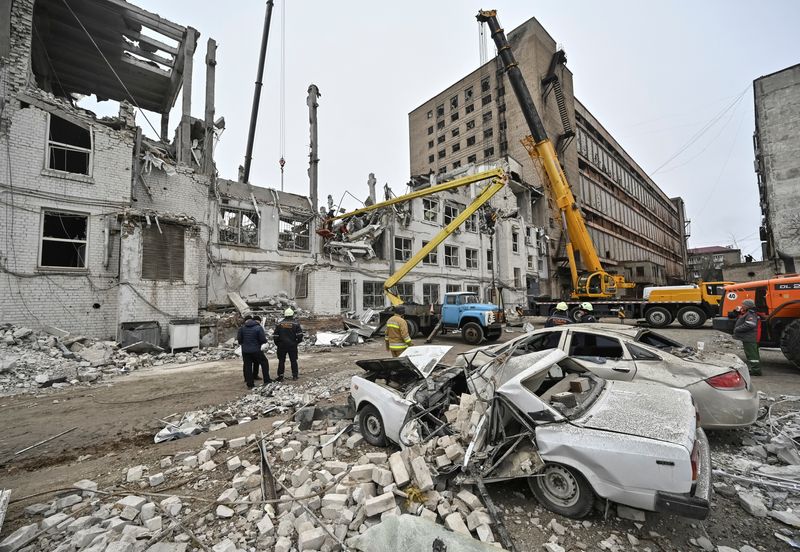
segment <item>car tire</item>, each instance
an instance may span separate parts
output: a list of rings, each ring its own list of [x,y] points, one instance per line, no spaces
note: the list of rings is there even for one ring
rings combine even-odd
[[[477,322],[467,322],[462,328],[462,337],[465,342],[471,345],[479,345],[484,338],[484,332],[482,327]]]
[[[706,313],[700,308],[696,306],[685,306],[678,311],[677,315],[677,319],[680,324],[686,328],[693,329],[701,327],[705,324],[707,317]]]
[[[787,359],[795,364],[800,369],[800,319],[793,321],[786,326],[781,333],[780,346],[781,350]]]
[[[381,414],[375,406],[367,403],[359,412],[359,425],[361,433],[365,441],[373,446],[384,447],[386,446],[385,430]]]
[[[672,315],[669,310],[663,307],[650,307],[645,314],[645,319],[650,326],[657,328],[662,328],[669,325],[673,319]]]
[[[406,321],[410,338],[414,338],[417,334],[419,330],[417,323],[412,319],[406,319]]]
[[[585,517],[593,508],[595,497],[593,490],[582,474],[570,467],[555,463],[548,463],[537,476],[528,478],[529,487],[536,498],[546,509],[558,514],[577,519]]]

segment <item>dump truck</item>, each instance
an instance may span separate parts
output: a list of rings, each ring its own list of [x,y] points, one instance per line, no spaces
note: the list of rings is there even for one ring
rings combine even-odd
[[[738,309],[744,300],[750,299],[755,302],[755,309],[761,319],[760,330],[758,334],[758,344],[762,347],[779,347],[787,359],[800,368],[800,275],[794,274],[764,280],[754,281],[725,286],[719,315],[713,319],[713,328],[732,335],[738,313]]]

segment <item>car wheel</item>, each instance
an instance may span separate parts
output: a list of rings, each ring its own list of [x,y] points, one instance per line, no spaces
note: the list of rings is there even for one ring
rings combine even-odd
[[[707,315],[701,308],[694,306],[687,306],[680,309],[677,314],[677,319],[682,326],[692,329],[701,327],[707,321]]]
[[[553,512],[572,518],[583,518],[590,512],[593,506],[595,497],[593,490],[584,477],[574,469],[560,464],[546,464],[541,473],[536,476],[528,478],[529,487],[536,498],[544,507]]]
[[[781,335],[780,348],[787,359],[792,362],[798,367],[800,367],[800,320],[795,320],[788,324],[784,329]]]
[[[406,321],[408,329],[409,335],[412,339],[413,338],[415,337],[419,330],[419,329],[416,322],[412,319],[407,319]]]
[[[467,322],[462,329],[462,336],[465,342],[472,345],[477,345],[483,340],[484,336],[483,328],[477,323],[473,322]]]
[[[376,407],[370,404],[366,404],[359,412],[359,424],[361,433],[365,441],[374,446],[382,447],[386,446],[386,442],[385,431],[382,418]]]
[[[670,324],[673,319],[672,314],[665,307],[650,307],[645,314],[645,318],[649,325],[658,328],[664,327]]]

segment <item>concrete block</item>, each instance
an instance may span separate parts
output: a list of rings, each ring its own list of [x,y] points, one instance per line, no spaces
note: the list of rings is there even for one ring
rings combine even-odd
[[[237,548],[234,542],[227,538],[224,539],[224,540],[216,544],[212,548],[212,552],[237,552]]]
[[[414,479],[419,489],[424,492],[433,489],[433,481],[425,459],[422,457],[418,456],[411,461],[411,465],[414,475]]]
[[[373,464],[380,465],[385,464],[388,458],[387,454],[382,452],[370,452],[365,455],[368,461]]]
[[[291,461],[295,458],[297,454],[297,450],[291,447],[286,447],[280,450],[280,457],[282,461],[287,462]]]
[[[182,464],[183,462],[183,465],[189,468],[194,468],[198,466],[198,459],[196,455],[190,455],[183,459]]]
[[[31,540],[38,531],[38,524],[32,524],[21,527],[6,537],[0,544],[0,552],[9,552],[20,549]]]
[[[138,510],[127,505],[122,511],[119,516],[122,519],[126,521],[133,521],[139,514]]]
[[[364,504],[365,512],[368,517],[374,516],[391,509],[396,506],[395,498],[393,493],[385,493],[376,497],[366,499]]]
[[[148,502],[143,505],[140,511],[140,518],[142,521],[146,521],[150,519],[155,516],[156,507],[154,503]]]
[[[143,522],[143,526],[149,531],[153,532],[158,531],[162,529],[163,522],[161,516],[155,516]]]
[[[393,476],[390,470],[375,466],[372,471],[372,481],[376,483],[379,487],[384,487],[393,483]]]
[[[325,541],[327,534],[322,528],[313,528],[299,533],[298,540],[298,550],[301,552],[308,550],[319,550]]]
[[[182,502],[180,498],[173,496],[167,498],[160,502],[160,506],[172,516],[177,516],[180,512],[182,508]]]
[[[371,464],[365,464],[361,465],[357,465],[352,468],[348,476],[353,480],[359,482],[363,482],[372,481],[372,477],[374,466]]]
[[[436,513],[426,508],[422,508],[419,512],[419,516],[434,523],[436,523],[438,517]]]
[[[227,506],[221,504],[216,507],[216,516],[225,519],[232,518],[234,514],[234,510]]]
[[[274,546],[274,552],[290,552],[292,545],[292,541],[288,538],[284,536],[280,536],[277,540]]]
[[[396,452],[389,457],[389,467],[392,472],[393,478],[398,487],[402,487],[406,485],[410,482],[410,477],[404,460],[402,456],[401,452]]]
[[[133,495],[129,495],[114,503],[124,509],[127,506],[134,508],[138,511],[142,508],[147,501],[146,499],[138,496]]]
[[[476,529],[477,536],[480,541],[488,543],[494,542],[494,538],[493,533],[489,525],[479,525]]]
[[[256,525],[258,529],[260,535],[272,535],[274,532],[274,525],[269,515],[266,513]]]
[[[464,521],[460,513],[454,512],[445,517],[445,526],[449,528],[452,531],[470,536],[471,534]]]
[[[646,522],[646,516],[644,511],[618,504],[617,507],[617,514],[619,518],[640,522]]]
[[[126,482],[130,483],[135,482],[141,479],[143,475],[144,466],[136,466],[132,467],[127,470],[126,478]]]
[[[437,468],[442,468],[452,464],[452,462],[449,457],[445,454],[444,454],[437,456],[435,459],[435,463]]]
[[[301,467],[300,469],[294,471],[291,476],[291,482],[293,487],[300,487],[304,483],[310,478],[310,474],[309,470],[305,467]]]
[[[134,552],[134,544],[131,542],[121,541],[117,541],[108,544],[104,552]]]
[[[216,469],[217,465],[213,460],[208,460],[210,461],[205,462],[199,466],[199,469],[203,471],[212,471]]]
[[[492,524],[491,518],[487,512],[480,510],[476,510],[467,515],[467,525],[470,531],[476,530],[478,526],[483,525],[487,525],[487,526]]]
[[[482,504],[477,496],[468,491],[463,488],[455,497],[464,502],[471,510],[475,510],[481,508]]]
[[[343,472],[347,470],[348,466],[347,463],[338,461],[327,461],[323,463],[323,468],[331,473],[331,474],[336,475]]]
[[[738,495],[739,502],[744,510],[755,517],[767,517],[767,509],[763,501],[752,493],[740,492]]]
[[[244,447],[247,443],[247,437],[240,437],[231,439],[227,442],[230,449],[235,449]]]
[[[149,476],[148,480],[150,487],[155,487],[164,483],[166,479],[164,473],[159,473]]]
[[[233,502],[237,500],[239,496],[239,492],[234,488],[229,488],[224,491],[221,494],[218,498],[216,502],[224,503],[228,503]]]
[[[444,452],[448,459],[453,463],[457,464],[463,461],[465,455],[465,451],[461,445],[457,443],[453,443],[446,447]]]
[[[347,448],[352,449],[356,447],[363,442],[363,436],[359,433],[355,433],[346,440],[345,444]]]
[[[228,471],[235,471],[239,470],[242,466],[241,460],[237,455],[227,460],[226,464]]]

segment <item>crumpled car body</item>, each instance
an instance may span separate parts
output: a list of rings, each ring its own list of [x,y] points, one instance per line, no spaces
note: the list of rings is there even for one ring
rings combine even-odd
[[[427,417],[440,416],[452,403],[452,394],[469,392],[483,405],[458,477],[467,482],[479,476],[485,482],[539,477],[551,466],[567,467],[581,474],[597,496],[625,505],[652,511],[666,511],[701,519],[708,514],[710,491],[710,462],[708,442],[702,430],[696,424],[696,411],[690,394],[684,390],[631,382],[606,381],[591,374],[560,350],[554,349],[517,356],[501,354],[478,366],[450,367],[439,365],[427,375],[400,383],[385,371],[383,384],[368,371],[367,377],[354,376],[351,383],[351,399],[358,412],[372,404],[381,414],[387,439],[407,447],[410,436],[421,441],[453,432],[444,421],[439,425],[427,423]]]
[[[759,407],[759,401],[746,365],[738,356],[728,353],[698,352],[650,329],[622,325],[598,323],[567,325],[536,330],[502,344],[480,347],[472,350],[459,359],[462,366],[468,358],[474,363],[488,361],[492,356],[510,351],[517,356],[554,347],[563,350],[593,373],[605,379],[660,384],[689,391],[694,399],[700,416],[700,425],[705,429],[729,429],[749,426],[757,419]]]

